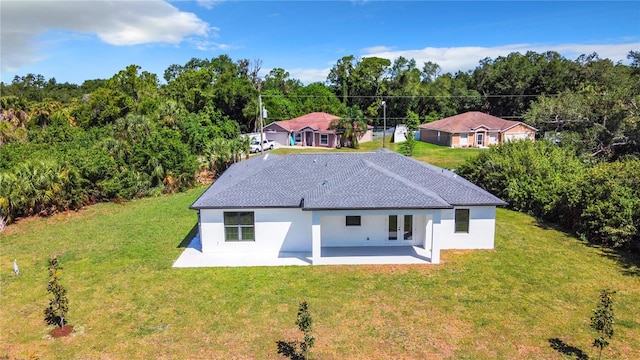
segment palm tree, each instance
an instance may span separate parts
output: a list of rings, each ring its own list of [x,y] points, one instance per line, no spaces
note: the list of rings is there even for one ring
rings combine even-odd
[[[8,121],[1,121],[0,119],[0,145],[10,142],[13,138],[13,136],[15,132],[15,127]]]
[[[358,140],[368,129],[368,124],[361,110],[355,106],[346,108],[341,118],[334,120],[330,128],[336,130],[341,135],[340,144],[343,146],[348,146],[356,149],[360,146]]]
[[[0,216],[6,218],[7,222],[11,222],[15,217],[14,208],[12,200],[12,194],[16,185],[16,176],[12,173],[4,172],[0,174]]]
[[[183,107],[174,100],[167,100],[167,101],[160,103],[158,113],[159,120],[168,126],[173,127],[177,123],[183,112]]]
[[[60,163],[49,161],[27,161],[16,166],[13,172],[0,174],[0,210],[5,213],[8,219],[12,220],[19,216],[27,216],[39,214],[50,214],[60,209],[65,209],[82,204],[82,191],[78,192],[80,178],[79,174],[75,168],[63,167]]]
[[[230,140],[231,144],[231,150],[234,163],[241,161],[243,156],[248,157],[250,152],[251,144],[251,137],[247,136],[242,137],[240,136]]]
[[[211,170],[215,171],[216,177],[220,176],[230,165],[232,161],[232,153],[231,144],[229,140],[222,138],[215,138],[207,147],[206,152],[210,160],[211,166]]]
[[[151,122],[147,117],[140,115],[128,114],[123,118],[118,118],[115,123],[114,126],[115,133],[120,135],[123,140],[127,140],[131,143],[135,143],[141,141],[145,136],[149,136],[151,132]]]
[[[62,108],[62,105],[58,102],[50,99],[46,99],[41,102],[33,103],[30,108],[30,116],[32,121],[41,126],[43,130],[46,130],[47,124],[51,122],[50,119],[54,114]]]
[[[97,144],[118,163],[123,163],[128,159],[132,152],[131,145],[123,140],[119,140],[112,138],[106,138],[101,141]]]
[[[56,110],[51,114],[50,119],[50,123],[55,124],[61,124],[75,126],[77,125],[75,117],[73,115],[73,107],[63,107]]]

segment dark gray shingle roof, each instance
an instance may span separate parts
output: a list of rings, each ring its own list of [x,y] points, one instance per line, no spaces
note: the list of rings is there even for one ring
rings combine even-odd
[[[459,205],[506,205],[503,201],[450,171],[426,164],[390,151],[381,150],[368,153],[295,154],[282,156],[266,154],[233,165],[192,204],[192,209],[222,208],[299,207],[305,210],[402,208],[409,209],[448,208]]]

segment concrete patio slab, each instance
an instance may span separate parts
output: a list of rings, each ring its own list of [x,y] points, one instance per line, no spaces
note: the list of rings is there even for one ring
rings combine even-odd
[[[317,265],[336,265],[395,264],[430,264],[429,251],[417,246],[370,247],[322,247],[321,252],[321,258],[312,263],[311,253],[304,253],[282,252],[278,254],[250,254],[242,253],[230,254],[202,253],[199,236],[197,234],[172,267],[181,268],[206,267],[240,267],[263,266],[292,266]]]

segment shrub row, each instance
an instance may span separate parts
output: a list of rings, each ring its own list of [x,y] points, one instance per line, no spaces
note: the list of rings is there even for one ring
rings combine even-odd
[[[88,132],[64,126],[68,129],[48,128],[44,134],[34,134],[31,142],[0,146],[0,156],[3,160],[0,164],[0,216],[11,222],[20,216],[47,215],[59,211],[77,209],[85,205],[112,199],[128,199],[184,189],[194,184],[197,167],[196,157],[182,140],[179,131],[167,128],[150,126],[134,128],[115,129],[110,126]],[[60,134],[67,133],[70,128],[77,132],[70,138],[59,139]],[[144,121],[128,119],[133,123],[144,125]]]
[[[590,242],[616,248],[631,248],[640,249],[640,237],[638,233],[640,226],[640,160],[632,157],[614,162],[590,164],[579,159],[571,149],[563,148],[545,140],[535,142],[527,141],[511,142],[492,148],[465,162],[458,170],[459,174],[508,202],[510,208],[530,214],[540,219],[558,224],[572,231]]]

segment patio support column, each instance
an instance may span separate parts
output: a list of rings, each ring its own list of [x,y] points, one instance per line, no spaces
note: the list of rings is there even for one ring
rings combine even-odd
[[[433,216],[431,215],[425,215],[426,220],[425,223],[425,236],[422,246],[423,244],[423,249],[428,250],[428,245],[432,245],[433,239]]]
[[[422,245],[426,251],[427,250],[427,246],[431,245],[431,264],[440,264],[440,244],[437,237],[434,233],[435,233],[433,226],[433,215],[429,214],[424,217],[426,217],[426,225],[424,231],[424,241]]]
[[[434,264],[439,264],[440,262],[440,245],[439,245],[437,240],[432,239],[431,259],[431,263]]]
[[[426,227],[425,232],[428,240],[430,238],[431,248],[431,254],[430,258],[432,264],[436,264],[440,263],[440,248],[439,239],[436,235],[434,231],[433,222],[433,215],[427,215]],[[425,250],[427,245],[427,240],[424,244]]]
[[[312,264],[321,264],[321,234],[320,215],[318,212],[314,211],[312,215]]]

